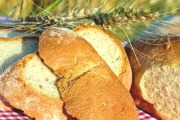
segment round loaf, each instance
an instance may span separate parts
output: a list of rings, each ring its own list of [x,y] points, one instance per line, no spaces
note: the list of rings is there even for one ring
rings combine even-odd
[[[137,106],[146,111],[147,111],[154,116],[159,119],[166,120],[179,120],[180,118],[180,108],[179,110],[180,102],[180,91],[179,93],[180,85],[180,53],[179,55],[180,47],[180,37],[170,37],[162,39],[152,40],[142,42],[134,41],[132,44],[136,52],[134,53],[137,55],[137,59],[136,58],[132,50],[128,49],[127,51],[132,68],[133,74],[133,82],[131,90],[131,93]],[[137,60],[139,61],[140,65],[138,64]]]
[[[38,49],[40,57],[44,60],[44,63],[48,65],[61,79],[57,82],[61,97],[65,104],[65,108],[68,114],[74,118],[80,120],[92,120],[96,119],[101,120],[138,120],[137,111],[130,94],[102,58],[98,54],[92,46],[85,40],[79,36],[74,32],[68,29],[60,28],[51,28],[44,31],[40,37],[39,45],[39,49]]]

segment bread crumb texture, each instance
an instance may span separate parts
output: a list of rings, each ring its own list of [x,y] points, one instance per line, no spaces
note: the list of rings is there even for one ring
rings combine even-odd
[[[148,44],[143,43],[137,41],[133,43],[134,49],[138,50],[136,51],[141,51],[141,54],[137,54],[138,59],[141,66],[139,66],[137,62],[133,52],[128,50],[128,54],[132,68],[133,74],[133,82],[131,90],[131,92],[137,106],[149,112],[157,118],[159,119],[166,120],[180,120],[180,73],[180,53],[179,55],[180,47],[180,37],[176,36],[169,38],[170,42],[170,45],[168,49],[165,47],[167,42],[167,39],[159,39],[150,41],[150,40],[145,41],[150,43]],[[156,45],[154,44],[159,44],[160,45]]]
[[[0,38],[0,71],[2,71],[12,64],[14,62],[18,60],[24,56],[25,55],[29,53],[31,53],[37,50],[38,46],[38,42],[37,38],[27,38],[16,37],[12,38]]]
[[[141,79],[140,84],[141,89],[143,97],[146,100],[150,103],[154,105],[155,109],[161,114],[165,115],[169,118],[175,120],[175,119],[178,120],[180,119],[180,90],[179,92],[180,88],[180,65],[163,65],[159,64],[157,65],[153,65],[147,70],[146,70]]]

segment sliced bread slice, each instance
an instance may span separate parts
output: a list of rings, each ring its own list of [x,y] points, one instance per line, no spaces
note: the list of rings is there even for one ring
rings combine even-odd
[[[38,38],[34,37],[27,37],[29,38],[25,37],[18,37],[6,38],[0,37],[0,72],[1,72],[9,66],[14,62],[18,60],[25,55],[29,53],[31,53],[37,50],[38,46]]]
[[[44,65],[40,58],[35,54],[33,53],[26,56],[21,59],[16,63],[12,65],[8,72],[2,76],[1,80],[0,89],[0,94],[2,94],[8,103],[14,107],[21,110],[26,114],[31,117],[36,119],[37,120],[66,120],[67,118],[63,112],[63,103],[60,99],[59,93],[55,85],[58,78],[53,74],[49,68]]]
[[[86,40],[91,44],[101,57],[102,57],[112,70],[119,79],[128,90],[130,89],[132,81],[132,74],[130,65],[125,51],[119,40],[116,38],[106,30],[103,29],[103,28],[96,26],[80,26],[73,30],[75,31],[75,32]]]

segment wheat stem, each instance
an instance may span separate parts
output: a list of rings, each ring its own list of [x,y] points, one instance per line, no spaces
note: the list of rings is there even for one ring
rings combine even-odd
[[[62,1],[63,0],[57,0],[54,2],[45,9],[46,13],[47,11],[50,12],[58,6]],[[43,15],[44,14],[41,10],[41,12],[36,15]]]

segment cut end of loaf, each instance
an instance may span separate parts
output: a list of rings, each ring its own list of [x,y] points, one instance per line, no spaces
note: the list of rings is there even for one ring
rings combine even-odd
[[[180,103],[180,90],[179,92],[180,86],[180,73],[180,66],[175,64],[173,65],[163,65],[159,64],[157,65],[153,65],[148,69],[145,72],[142,77],[140,81],[140,87],[142,94],[143,98],[150,103],[153,104],[156,110],[157,111],[161,114],[166,116],[168,118],[175,120],[179,120],[180,118],[180,107],[179,109]]]

